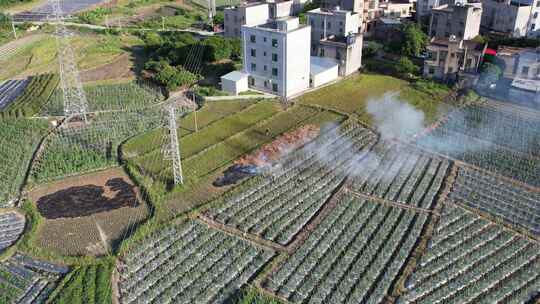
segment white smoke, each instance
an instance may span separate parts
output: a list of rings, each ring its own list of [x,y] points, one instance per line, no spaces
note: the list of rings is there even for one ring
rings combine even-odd
[[[399,100],[399,93],[392,92],[384,94],[382,98],[368,100],[367,107],[367,112],[373,116],[374,124],[376,129],[380,134],[383,140],[394,140],[408,141],[413,135],[422,131],[425,127],[425,116],[423,112],[416,109],[409,104]]]

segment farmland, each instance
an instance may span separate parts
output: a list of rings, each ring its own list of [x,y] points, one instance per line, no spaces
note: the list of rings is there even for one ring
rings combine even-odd
[[[42,137],[45,135],[48,129],[48,123],[43,120],[11,119],[6,120],[0,120],[0,155],[2,160],[0,164],[1,183],[0,188],[0,206],[4,205],[15,197],[21,187],[33,153]]]
[[[25,218],[20,214],[16,212],[2,212],[0,215],[0,253],[4,252],[6,248],[8,248],[14,243],[15,243],[22,233],[23,233],[25,225]]]
[[[58,282],[69,270],[67,267],[48,263],[40,260],[35,260],[23,255],[17,254],[12,257],[0,263],[0,303],[40,303],[45,301],[53,290]]]
[[[519,112],[520,107],[497,104],[492,105],[473,105],[460,110],[453,111],[442,125],[426,136],[418,139],[418,145],[426,149],[435,151],[496,173],[535,186],[540,186],[540,159],[538,153],[540,138],[540,114],[530,110],[526,116]]]
[[[28,196],[36,204],[36,212],[40,219],[34,245],[60,255],[73,256],[81,255],[90,256],[102,256],[112,251],[116,251],[119,244],[133,232],[135,228],[147,219],[151,213],[149,206],[143,201],[140,192],[121,169],[110,169],[94,173],[69,178],[39,186],[31,191]]]
[[[539,244],[498,226],[458,207],[446,204],[426,254],[422,258],[418,267],[406,283],[407,292],[396,303],[433,303],[438,300],[447,303],[525,303],[537,292],[540,281],[540,249]]]
[[[190,221],[161,230],[145,240],[121,259],[119,267],[120,281],[121,303],[148,303],[152,302],[167,303],[208,303],[223,302],[245,283],[274,255],[273,251],[254,246],[243,240],[209,228],[205,225],[194,221]]]
[[[25,88],[19,96],[13,100],[13,102],[3,109],[1,113],[2,117],[15,117],[32,116],[40,112],[48,101],[59,82],[59,76],[55,74],[45,74],[31,77]]]
[[[25,88],[28,83],[28,80],[8,80],[0,83],[0,111],[6,107],[17,98],[17,97]]]

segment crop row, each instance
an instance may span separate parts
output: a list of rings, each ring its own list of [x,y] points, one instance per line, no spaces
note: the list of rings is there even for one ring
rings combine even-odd
[[[463,111],[457,111],[454,115],[450,115],[450,119],[443,127],[452,130],[482,139],[486,139],[499,145],[514,149],[526,154],[531,154],[540,156],[540,117],[533,119],[529,117],[509,112],[503,108],[495,108],[476,105],[471,105]]]
[[[427,213],[417,213],[398,208],[386,206],[366,200],[357,199],[346,194],[341,197],[336,208],[331,211],[317,227],[297,251],[284,262],[264,281],[263,286],[270,291],[295,303],[380,303],[387,294],[392,284],[413,248],[427,219]]]
[[[59,76],[56,74],[44,74],[32,77],[22,93],[8,106],[2,110],[1,115],[3,118],[10,117],[25,117],[32,116],[40,112],[52,95],[59,82]]]
[[[112,303],[112,287],[111,282],[112,272],[114,268],[114,261],[106,258],[90,265],[78,266],[71,271],[58,285],[56,289],[48,296],[47,303],[72,303],[95,304],[108,304]]]
[[[15,212],[6,212],[4,213],[0,213],[0,253],[5,249],[11,246],[19,237],[23,231],[25,226],[25,217]]]
[[[0,206],[6,203],[16,195],[23,180],[31,159],[34,152],[40,140],[45,134],[48,128],[48,123],[44,120],[8,119],[0,120]]]
[[[130,83],[106,85],[98,85],[86,86],[83,88],[86,96],[89,112],[117,110],[132,110],[146,107],[157,103],[163,99],[162,94],[146,83],[142,83],[130,82]],[[52,96],[50,101],[43,110],[43,114],[50,115],[64,115],[64,107],[63,94],[61,89],[57,89]]]
[[[497,303],[503,302],[524,303],[540,288],[538,277],[540,272],[540,246],[518,235],[479,217],[474,214],[451,205],[446,205],[440,221],[436,227],[433,239],[429,242],[426,254],[422,257],[416,270],[408,279],[406,285],[408,291],[403,296],[399,298],[398,303]]]
[[[451,200],[488,213],[496,217],[500,218],[513,225],[524,228],[535,234],[540,235],[540,195],[524,188],[504,181],[499,181],[494,177],[486,174],[482,174],[473,169],[464,168],[460,168],[456,182],[450,195]]]
[[[371,147],[373,140],[373,133],[361,128],[351,129],[349,134],[335,137],[329,142],[317,147],[309,146],[297,152],[298,159],[284,166],[280,167],[268,177],[260,180],[260,185],[250,185],[248,190],[230,199],[220,206],[207,212],[208,216],[222,223],[233,226],[245,232],[256,234],[266,239],[279,242],[281,244],[287,244],[320,208],[345,177],[346,172],[352,162]]]
[[[12,101],[16,99],[19,94],[24,90],[28,83],[28,80],[8,80],[0,83],[0,110],[1,110],[8,106]]]
[[[48,296],[54,289],[58,280],[70,270],[66,267],[55,265],[45,262],[32,259],[28,257],[17,254],[0,264],[0,303],[44,303]]]
[[[128,138],[162,125],[162,118],[159,112],[150,110],[138,111],[132,111],[109,113],[102,113],[91,118],[88,124],[80,127],[58,129],[49,139],[45,150],[33,168],[32,177],[35,181],[40,182],[51,180],[67,175],[81,173],[113,165],[117,163],[118,146]]]
[[[388,200],[423,208],[432,208],[436,196],[443,182],[450,163],[446,160],[442,160],[420,152],[415,149],[399,146],[392,146],[382,142],[373,149],[373,153],[368,157],[362,160],[357,166],[357,172],[352,183],[352,188],[363,193],[380,197]]]
[[[242,286],[273,256],[273,252],[255,247],[240,239],[210,228],[203,224],[193,221],[189,221],[174,227],[168,227],[145,240],[140,246],[145,250],[134,248],[133,252],[128,252],[118,267],[120,278],[119,286],[121,297],[121,303],[223,303]]]

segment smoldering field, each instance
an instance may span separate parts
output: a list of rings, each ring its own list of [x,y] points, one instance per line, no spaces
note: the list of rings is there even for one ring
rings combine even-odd
[[[540,117],[536,119],[524,118],[502,109],[485,108],[481,105],[473,105],[453,109],[445,114],[441,112],[439,121],[431,125],[427,123],[425,114],[400,98],[398,93],[392,92],[368,101],[366,110],[373,118],[373,128],[378,134],[378,143],[370,150],[353,149],[354,142],[349,139],[341,143],[342,159],[348,159],[345,174],[355,177],[362,177],[374,168],[385,168],[396,161],[405,162],[425,150],[468,162],[474,156],[473,164],[488,169],[499,166],[502,156],[510,166],[513,160],[521,164],[532,159],[528,164],[528,172],[524,172],[525,178],[516,177],[522,181],[540,179],[540,161],[534,161],[535,153],[540,147],[540,130]],[[340,129],[335,126],[326,126],[321,133],[326,135],[314,143],[303,148],[299,153],[314,154],[319,162],[331,167],[336,157],[331,152],[329,140],[340,136]],[[492,171],[503,171],[504,167]]]

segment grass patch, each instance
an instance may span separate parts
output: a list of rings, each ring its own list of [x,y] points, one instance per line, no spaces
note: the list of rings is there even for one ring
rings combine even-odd
[[[315,105],[351,114],[355,114],[360,120],[370,125],[373,119],[366,111],[366,104],[371,99],[378,98],[389,92],[399,92],[401,98],[425,113],[428,121],[434,121],[440,113],[440,109],[442,97],[449,90],[445,90],[441,87],[432,88],[426,85],[420,88],[413,85],[406,81],[389,76],[369,74],[363,75],[356,75],[334,84],[306,94],[298,98],[299,104]]]
[[[50,296],[47,303],[63,304],[61,303],[86,304],[98,303],[103,304],[112,303],[112,287],[111,278],[115,263],[114,258],[106,258],[89,265],[79,266],[72,270],[60,283]]]
[[[262,293],[262,292],[255,288],[251,287],[252,288],[247,288],[241,291],[232,300],[231,298],[230,304],[283,304],[285,303],[276,298],[274,298]]]

